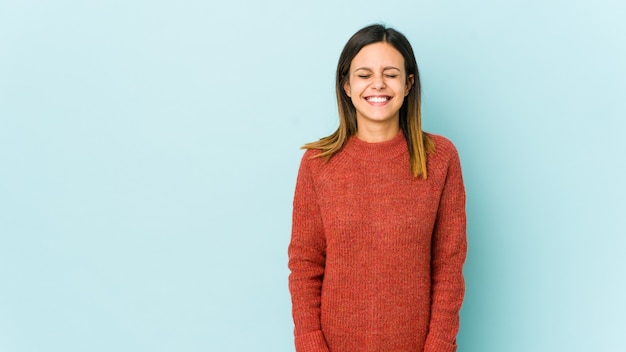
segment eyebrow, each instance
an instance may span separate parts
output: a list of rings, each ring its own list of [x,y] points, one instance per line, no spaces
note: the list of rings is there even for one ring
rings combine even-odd
[[[383,68],[383,71],[390,70],[396,70],[400,71],[400,69],[396,67],[392,66],[388,66]],[[367,67],[360,67],[356,69],[353,71],[365,70],[370,71],[374,71],[371,68]]]

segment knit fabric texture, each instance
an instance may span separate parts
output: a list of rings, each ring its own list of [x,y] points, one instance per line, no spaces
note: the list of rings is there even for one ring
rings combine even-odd
[[[319,150],[307,150],[302,158],[294,195],[292,234],[289,246],[289,288],[291,293],[296,352],[422,352],[455,352],[459,324],[459,314],[464,294],[464,282],[462,270],[467,248],[466,233],[465,194],[458,154],[452,143],[443,137],[430,134],[435,143],[435,151],[429,154],[427,162],[428,179],[416,178],[410,173],[408,147],[402,131],[391,140],[378,143],[367,143],[354,136],[328,161],[321,158],[312,158]]]

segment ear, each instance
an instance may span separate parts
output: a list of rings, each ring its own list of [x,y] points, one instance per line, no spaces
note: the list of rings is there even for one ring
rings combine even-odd
[[[407,78],[407,82],[405,90],[405,96],[407,96],[409,94],[410,90],[414,84],[415,80],[415,78],[414,74],[410,74]]]
[[[351,97],[351,91],[350,87],[349,80],[346,80],[344,83],[344,84],[343,88],[345,92],[348,97]]]

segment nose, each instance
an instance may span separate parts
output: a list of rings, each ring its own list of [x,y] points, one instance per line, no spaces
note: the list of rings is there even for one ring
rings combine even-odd
[[[385,88],[385,84],[384,77],[381,75],[376,75],[373,80],[372,85],[373,88],[376,89],[383,89]]]

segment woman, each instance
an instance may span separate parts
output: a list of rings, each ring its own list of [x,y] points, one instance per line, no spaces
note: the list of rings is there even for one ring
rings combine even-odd
[[[465,194],[458,155],[452,143],[443,137],[422,132],[420,117],[420,86],[418,69],[410,43],[401,33],[381,25],[372,25],[362,29],[352,36],[341,53],[336,74],[336,88],[340,120],[339,128],[332,135],[304,146],[306,150],[300,165],[294,199],[292,235],[289,247],[289,285],[292,299],[296,352],[418,351],[455,351],[464,286],[462,268],[466,254]]]

